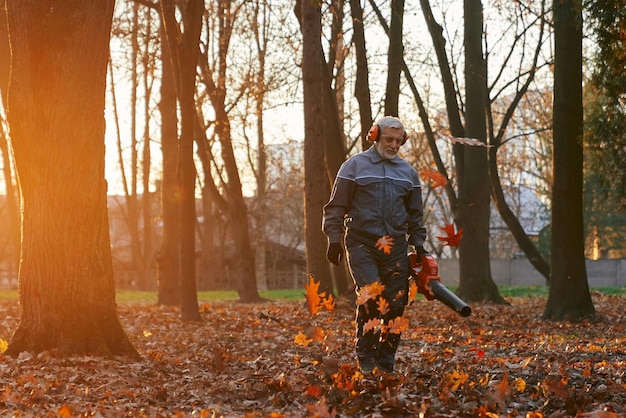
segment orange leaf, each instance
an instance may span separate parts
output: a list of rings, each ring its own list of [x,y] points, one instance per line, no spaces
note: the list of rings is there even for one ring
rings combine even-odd
[[[364,325],[363,328],[363,332],[366,333],[379,327],[382,325],[382,321],[378,318],[368,320]]]
[[[307,385],[307,386],[305,389],[305,393],[310,396],[317,397],[319,397],[323,392],[324,391],[317,386]]]
[[[377,302],[377,307],[380,314],[384,315],[389,312],[389,304],[386,299],[382,298],[380,298]]]
[[[313,341],[312,339],[308,339],[306,335],[302,333],[298,333],[294,339],[294,343],[297,345],[302,346],[307,346]]]
[[[388,326],[388,330],[387,331],[392,334],[400,334],[405,331],[409,328],[409,321],[407,318],[400,316],[402,317],[398,317],[391,320]]]
[[[391,237],[387,235],[381,237],[376,241],[375,246],[379,251],[383,251],[386,254],[390,254],[394,243],[394,238]]]
[[[448,235],[444,237],[442,236],[436,236],[441,241],[445,241],[448,246],[454,247],[458,247],[459,244],[462,237],[463,229],[464,228],[460,228],[456,234],[455,229],[454,223],[448,223],[444,220],[445,227],[440,227],[441,231],[442,230]]]
[[[460,371],[454,370],[453,372],[446,375],[448,379],[449,387],[451,391],[455,391],[467,381],[469,377],[468,373],[464,371]]]
[[[413,300],[415,299],[418,292],[418,287],[416,283],[412,280],[410,283],[409,292],[409,300]]]
[[[372,299],[376,299],[377,296],[381,295],[383,291],[385,286],[379,282],[374,282],[362,288],[358,291],[357,301],[357,305],[361,305],[365,304],[368,300]]]
[[[448,179],[438,171],[432,169],[428,169],[420,172],[420,177],[430,180],[431,187],[434,189],[445,186],[448,182]]]
[[[327,296],[329,297],[324,298],[321,305],[328,311],[330,312],[334,310],[335,304],[335,303],[334,299],[332,295]]]
[[[304,285],[306,292],[305,297],[306,295],[307,305],[310,313],[313,314],[317,313],[320,309],[320,305],[321,299],[318,293],[320,283],[315,281],[313,277],[309,277],[309,283]]]
[[[316,342],[320,342],[324,341],[325,337],[325,333],[323,329],[319,327],[316,327],[313,331],[312,335],[311,336],[312,340]]]
[[[63,404],[57,411],[57,415],[61,418],[71,418],[73,415],[71,408],[66,404]]]
[[[315,281],[313,277],[309,277],[309,283],[304,285],[306,291],[305,296],[306,296],[307,304],[308,309],[311,314],[315,314],[319,312],[323,306],[327,311],[334,311],[334,300],[332,295],[326,296],[326,292],[319,292],[320,283]]]

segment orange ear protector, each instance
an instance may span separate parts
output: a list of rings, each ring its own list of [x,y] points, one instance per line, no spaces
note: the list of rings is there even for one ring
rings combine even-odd
[[[368,140],[375,142],[380,138],[380,133],[382,130],[378,124],[374,124],[370,129],[367,136]],[[405,130],[404,135],[404,139],[402,143],[402,146],[408,139],[408,135]]]

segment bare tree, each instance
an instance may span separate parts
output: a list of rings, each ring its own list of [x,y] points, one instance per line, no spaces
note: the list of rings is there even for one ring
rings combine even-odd
[[[195,237],[196,214],[195,201],[195,182],[196,176],[193,145],[195,136],[196,118],[195,94],[196,88],[196,69],[198,61],[198,47],[204,9],[204,0],[191,0],[182,10],[184,32],[181,32],[179,24],[175,21],[175,6],[173,0],[162,0],[161,5],[161,15],[166,35],[173,72],[177,81],[177,94],[181,116],[181,131],[178,145],[179,181],[180,188],[179,203],[180,239],[179,243],[181,316],[182,320],[201,321],[197,299]]]
[[[11,1],[6,2],[12,55],[8,115],[12,143],[22,196],[20,283],[20,319],[6,353],[13,356],[23,351],[37,352],[54,349],[65,354],[138,355],[118,320],[115,305],[115,291],[108,230],[107,185],[104,176],[104,105],[108,48],[114,1],[87,2]]]
[[[200,65],[201,76],[200,81],[204,85],[210,106],[215,116],[211,125],[214,137],[219,141],[220,155],[225,175],[212,180],[216,183],[210,186],[217,198],[218,190],[224,190],[220,202],[229,206],[223,213],[227,216],[230,230],[232,234],[236,257],[232,266],[241,302],[253,302],[262,300],[258,293],[255,266],[255,260],[250,237],[248,211],[243,195],[242,185],[234,150],[228,100],[229,86],[227,77],[228,55],[234,24],[244,2],[219,2],[213,5],[206,23],[207,37],[208,43],[202,46]],[[203,125],[205,118],[201,108],[196,120],[198,132],[206,133],[208,127]],[[207,151],[211,152],[208,161],[215,161],[212,151],[207,147]],[[204,183],[210,183],[207,177]],[[212,54],[214,47],[216,52]]]
[[[487,114],[489,123],[489,142],[491,146],[489,150],[489,176],[491,184],[491,193],[498,211],[520,248],[526,255],[531,264],[549,281],[550,275],[550,267],[524,229],[518,217],[511,208],[505,197],[500,174],[502,164],[499,165],[498,152],[506,142],[505,136],[507,129],[520,103],[527,95],[529,87],[533,81],[539,68],[538,60],[543,47],[544,25],[545,19],[544,0],[540,6],[540,13],[534,20],[540,22],[538,37],[530,70],[520,68],[518,74],[517,81],[520,86],[515,93],[499,122],[499,128],[495,128],[494,111],[493,104],[496,99],[491,95]],[[518,39],[523,39],[534,22],[530,22],[523,30]],[[494,82],[490,90],[496,86]]]
[[[166,305],[178,305],[180,301],[180,253],[179,216],[178,197],[179,193],[178,168],[178,126],[176,88],[171,55],[162,21],[160,28],[161,52],[161,99],[159,108],[161,116],[161,143],[162,159],[161,192],[162,240],[157,259],[158,304]]]

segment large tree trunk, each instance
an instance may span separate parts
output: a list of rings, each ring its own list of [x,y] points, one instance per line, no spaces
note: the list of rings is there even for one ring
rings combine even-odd
[[[8,31],[8,27],[6,19],[6,0],[0,0],[0,96],[2,99],[4,104],[6,104],[10,67],[10,51]]]
[[[373,123],[373,118],[371,108],[371,99],[369,86],[368,65],[365,38],[363,8],[360,0],[350,0],[351,12],[353,27],[353,42],[355,50],[356,63],[355,90],[354,94],[359,106],[359,110],[361,130],[361,147],[364,151],[371,146],[371,141],[367,140],[367,134]]]
[[[15,277],[17,273],[17,267],[19,263],[20,253],[20,216],[18,198],[18,191],[14,183],[12,166],[6,132],[3,125],[4,121],[0,118],[0,150],[2,163],[3,167],[2,171],[5,182],[6,196],[6,203],[8,212],[9,224],[9,240],[11,248],[11,258],[9,264],[9,272]]]
[[[158,288],[158,303],[165,305],[178,305],[180,301],[180,272],[179,253],[178,192],[178,146],[176,89],[172,67],[172,59],[162,24],[161,31],[162,70],[160,111],[161,117],[162,179],[161,184],[162,240],[157,260]]]
[[[402,69],[403,55],[403,32],[404,0],[391,0],[391,16],[388,35],[389,35],[388,61],[386,90],[385,101],[385,115],[399,116],[399,104],[400,78]]]
[[[3,173],[5,181],[7,204],[10,226],[10,241],[12,249],[11,253],[12,257],[10,264],[10,273],[16,275],[19,261],[20,243],[20,226],[19,215],[18,191],[15,186],[13,178],[11,158],[7,140],[7,133],[3,124],[4,122],[0,117],[0,151],[2,158]],[[6,18],[6,0],[0,0],[0,107],[6,106],[10,64],[10,53],[8,32],[8,28]]]
[[[181,319],[189,321],[201,321],[197,298],[195,240],[196,213],[195,204],[195,185],[196,173],[193,159],[194,153],[193,145],[196,122],[195,96],[196,82],[196,68],[198,60],[198,46],[204,8],[203,0],[192,0],[186,4],[182,12],[184,32],[180,37],[180,30],[174,18],[174,1],[161,1],[162,20],[164,25],[173,65],[174,74],[178,80],[177,93],[181,116],[181,131],[178,150],[179,162],[179,220],[180,281]]]
[[[38,0],[10,0],[7,5],[12,54],[12,65],[8,111],[12,142],[22,196],[22,236],[20,272],[20,321],[7,350],[9,356],[25,351],[37,352],[54,349],[66,354],[138,355],[118,320],[115,305],[115,290],[108,230],[107,187],[104,175],[104,104],[108,48],[114,1],[85,2],[81,0],[58,2]]]
[[[420,4],[431,36],[441,74],[448,120],[450,128],[450,134],[455,137],[465,137],[465,129],[462,123],[460,110],[451,69],[452,67],[447,56],[445,48],[445,40],[442,34],[443,28],[435,20],[428,0],[420,0]],[[459,183],[461,183],[465,174],[464,165],[464,155],[465,147],[460,144],[453,144],[453,150],[456,174]],[[451,204],[452,211],[456,214],[458,211],[458,199],[453,194],[452,186],[449,183],[446,188]],[[439,171],[445,174],[440,164],[438,164]]]
[[[464,229],[463,238],[459,244],[460,266],[460,281],[457,293],[467,301],[482,301],[504,303],[505,301],[499,294],[491,276],[489,250],[490,188],[487,160],[487,147],[476,146],[467,148],[464,152],[464,165],[466,170],[459,183],[459,192],[457,226]],[[482,43],[482,6],[480,0],[464,0],[465,37],[466,122],[465,129],[468,136],[486,143],[486,66],[483,58]]]
[[[341,165],[345,161],[347,152],[345,135],[342,128],[344,102],[343,102],[345,81],[344,76],[344,66],[345,48],[342,37],[343,13],[343,0],[332,0],[331,11],[333,15],[332,23],[330,53],[327,65],[323,53],[320,54],[322,64],[326,64],[323,81],[324,97],[325,101],[323,106],[324,118],[323,126],[325,131],[322,136],[325,140],[324,149],[324,158],[328,175],[328,183],[330,188]],[[338,295],[352,293],[352,283],[346,262],[342,262],[339,266],[331,266],[334,282],[334,287]],[[333,90],[333,80],[331,75],[336,72],[334,83],[335,87]],[[337,68],[333,70],[335,63]]]
[[[234,240],[237,257],[237,262],[235,266],[235,271],[240,302],[249,303],[263,301],[258,292],[256,276],[254,253],[252,248],[249,230],[248,213],[242,192],[242,187],[237,166],[233,147],[229,120],[226,112],[225,97],[221,96],[217,101],[213,101],[216,111],[217,128],[216,132],[220,139],[223,160],[228,178],[226,186],[226,192],[229,205],[228,216]],[[215,106],[218,101],[219,105]]]
[[[302,12],[300,21],[303,38],[303,63],[302,67],[303,81],[305,136],[304,143],[304,182],[305,204],[305,234],[307,274],[320,282],[320,290],[332,293],[332,284],[329,265],[325,256],[327,242],[321,228],[321,221],[325,199],[330,193],[330,187],[327,174],[319,168],[325,167],[323,138],[324,132],[324,90],[329,87],[325,83],[325,66],[321,44],[321,7],[308,0],[302,0],[300,11],[296,4],[296,12]]]
[[[596,314],[588,287],[584,255],[583,206],[583,151],[582,144],[583,122],[582,87],[582,0],[554,0],[553,5],[555,41],[553,124],[554,169],[552,207],[551,280],[548,299],[544,314],[544,319],[578,319]]]

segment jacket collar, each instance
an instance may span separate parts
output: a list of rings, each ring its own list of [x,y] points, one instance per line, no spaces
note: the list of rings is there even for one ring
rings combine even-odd
[[[401,159],[397,154],[392,160],[387,160],[383,159],[381,155],[379,154],[374,145],[373,144],[370,148],[365,151],[365,152],[368,156],[373,164],[375,164],[386,161],[393,163],[398,163],[402,160]]]

